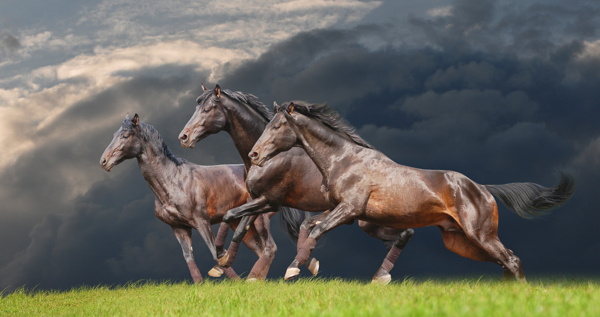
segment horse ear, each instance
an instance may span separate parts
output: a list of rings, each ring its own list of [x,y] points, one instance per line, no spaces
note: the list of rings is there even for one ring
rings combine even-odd
[[[273,106],[273,112],[275,113],[279,112],[278,111],[279,106],[276,101],[274,101],[273,104],[274,108]]]
[[[288,104],[288,112],[290,115],[293,114],[294,109],[294,105],[293,102],[290,102],[289,106]]]
[[[133,118],[132,120],[133,124],[133,125],[137,127],[139,124],[139,117],[137,113],[136,113]]]
[[[206,92],[207,88],[202,84],[204,83],[201,83],[201,86],[203,90],[203,92]]]
[[[127,112],[125,119],[127,120],[131,120],[131,117],[129,113]]]
[[[214,90],[214,93],[217,98],[219,98],[221,94],[221,89],[219,85],[217,84]]]

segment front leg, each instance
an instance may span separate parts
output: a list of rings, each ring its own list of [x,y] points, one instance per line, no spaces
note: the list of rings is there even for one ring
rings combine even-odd
[[[203,280],[200,272],[194,260],[192,247],[191,232],[191,228],[187,227],[172,227],[175,235],[181,246],[183,253],[184,258],[186,261],[192,277],[195,283],[202,283]]]
[[[196,228],[205,242],[209,249],[212,255],[214,260],[218,263],[218,259],[215,244],[215,238],[209,221],[201,217],[195,217]]]
[[[244,216],[251,215],[256,215],[262,213],[269,212],[265,211],[265,207],[268,207],[268,201],[265,196],[261,196],[241,206],[232,209],[227,212],[223,219],[224,222],[229,223],[233,220]]]
[[[350,223],[362,213],[362,209],[358,209],[354,206],[364,206],[364,204],[353,204],[342,202],[335,207],[319,224],[315,226],[299,249],[296,258],[288,268],[285,275],[285,279],[288,280],[296,277],[299,273],[299,266],[303,265],[309,258],[312,251],[316,245],[316,242],[327,232],[341,225]]]
[[[330,213],[330,209],[320,214],[309,218],[305,219],[300,227],[297,243],[297,253],[308,237],[311,230],[317,225],[322,222],[325,217]],[[315,277],[318,273],[320,265],[318,260],[314,258],[309,257],[305,264],[306,266]]]

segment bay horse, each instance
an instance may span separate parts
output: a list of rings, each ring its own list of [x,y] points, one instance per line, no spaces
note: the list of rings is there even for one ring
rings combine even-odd
[[[513,183],[501,185],[480,185],[458,172],[437,170],[423,170],[398,164],[374,148],[357,135],[354,128],[342,119],[337,112],[325,105],[293,101],[274,108],[275,115],[266,128],[249,155],[254,165],[264,166],[283,152],[299,147],[305,150],[323,175],[328,199],[337,206],[311,231],[285,275],[294,275],[299,265],[306,261],[319,239],[327,232],[351,220],[358,219],[394,228],[409,228],[436,226],[441,230],[444,243],[448,249],[464,257],[480,261],[490,261],[502,266],[505,279],[516,279],[521,282],[526,282],[520,259],[502,244],[498,237],[498,209],[494,196],[522,217],[529,218],[544,214],[568,201],[575,189],[575,179],[571,172],[562,171],[559,184],[551,189],[534,183]]]
[[[230,279],[239,280],[238,276],[232,268],[222,268],[218,260],[211,225],[220,223],[227,210],[246,203],[249,197],[244,184],[244,165],[234,165],[200,166],[174,156],[158,132],[150,125],[140,122],[137,113],[132,119],[128,113],[120,129],[114,133],[113,139],[100,158],[100,166],[108,172],[115,166],[128,159],[136,158],[144,178],[155,195],[155,214],[158,219],[171,226],[177,239],[180,244],[194,282],[202,283],[202,276],[194,260],[191,237],[192,227],[197,230],[207,245],[217,265],[210,270],[209,275],[218,278],[224,271]],[[263,215],[249,225],[248,233],[243,240],[247,247],[260,257],[248,276],[248,280],[264,279],[272,262],[276,248],[269,229],[267,216]],[[236,228],[240,220],[231,223],[232,228]]]
[[[323,176],[306,152],[299,147],[276,156],[261,167],[252,164],[248,154],[273,116],[266,106],[251,94],[222,90],[217,84],[214,90],[207,90],[203,85],[204,93],[198,97],[196,111],[182,130],[179,136],[182,146],[192,148],[195,144],[209,135],[224,131],[229,133],[247,169],[246,184],[253,201],[229,211],[223,221],[249,213],[274,213],[281,205],[311,212],[326,212],[308,219],[302,225],[296,242],[299,248],[306,239],[310,229],[319,223],[335,205],[323,195]],[[394,229],[363,221],[358,221],[359,227],[368,234],[383,241],[388,251],[386,258],[373,277],[373,282],[385,284],[392,280],[389,273],[400,253],[413,234],[413,229]],[[311,257],[305,264],[314,275],[318,274],[319,262]],[[237,230],[232,241],[234,247],[236,239],[243,237],[245,226],[240,225]],[[299,269],[294,273],[299,274]]]

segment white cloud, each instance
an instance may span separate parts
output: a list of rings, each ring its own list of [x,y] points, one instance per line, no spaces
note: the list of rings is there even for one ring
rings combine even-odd
[[[249,0],[222,1],[160,0],[148,1],[120,0],[105,0],[96,6],[84,10],[63,29],[24,29],[18,36],[22,46],[18,60],[0,64],[0,146],[4,149],[0,158],[0,171],[15,163],[20,156],[42,143],[60,139],[62,132],[45,130],[63,113],[78,103],[130,79],[127,75],[146,68],[154,68],[166,65],[182,65],[211,74],[209,80],[217,81],[225,64],[234,65],[244,59],[257,57],[271,45],[299,32],[359,19],[382,3],[378,1],[365,2],[356,0],[268,1]],[[89,184],[78,177],[74,183]],[[86,191],[86,185],[78,188],[76,192]],[[96,124],[112,124],[112,120]],[[3,72],[10,65],[12,72]]]
[[[439,17],[452,16],[453,14],[453,6],[447,6],[443,7],[438,7],[431,9],[426,12],[427,15],[434,17]]]
[[[597,40],[593,42],[585,41],[583,42],[584,46],[584,49],[577,57],[579,60],[586,61],[594,59],[600,59],[600,40]]]

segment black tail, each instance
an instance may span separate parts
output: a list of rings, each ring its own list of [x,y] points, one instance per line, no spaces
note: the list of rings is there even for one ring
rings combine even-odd
[[[297,243],[300,227],[302,223],[305,219],[310,217],[309,213],[305,211],[300,210],[287,207],[281,207],[280,210],[281,219],[280,224],[281,229],[288,234],[289,237],[296,243]]]
[[[501,185],[485,185],[489,192],[495,196],[510,209],[525,219],[548,214],[553,209],[566,203],[574,193],[576,180],[573,172],[566,170],[560,170],[560,181],[558,185],[552,188],[547,188],[534,183],[513,183]]]

